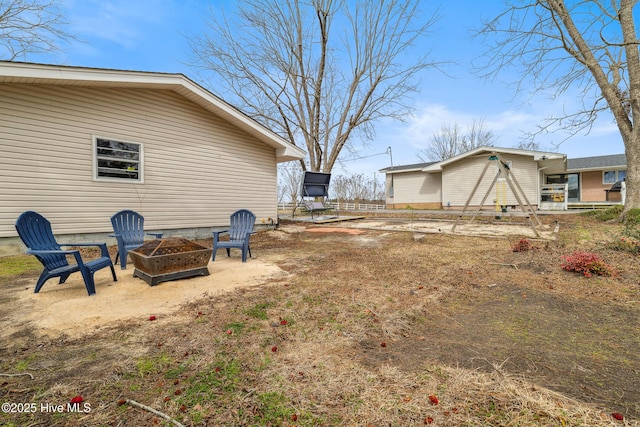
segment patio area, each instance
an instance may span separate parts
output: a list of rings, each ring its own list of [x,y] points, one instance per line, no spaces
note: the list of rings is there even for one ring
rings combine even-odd
[[[12,296],[18,300],[12,306],[20,307],[19,316],[3,316],[0,323],[4,336],[9,336],[13,332],[28,323],[33,324],[33,330],[45,335],[54,336],[62,334],[77,336],[115,321],[125,321],[129,319],[146,320],[153,316],[160,322],[174,319],[176,310],[179,306],[207,295],[219,294],[240,286],[244,287],[258,285],[270,278],[288,275],[275,264],[253,259],[243,264],[237,256],[229,258],[225,255],[208,264],[210,275],[164,282],[152,287],[142,279],[133,277],[134,266],[130,262],[124,271],[116,264],[117,282],[113,282],[109,269],[103,269],[95,273],[96,295],[88,296],[80,273],[72,274],[65,284],[58,285],[57,279],[49,280],[38,294],[33,293],[34,278],[23,280],[16,284]]]

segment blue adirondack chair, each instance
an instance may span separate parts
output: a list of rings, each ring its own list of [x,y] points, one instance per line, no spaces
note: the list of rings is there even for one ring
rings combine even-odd
[[[116,255],[115,264],[120,259],[121,269],[126,269],[128,251],[136,248],[140,246],[144,243],[144,234],[153,236],[158,239],[162,238],[163,233],[144,233],[144,217],[138,213],[132,210],[123,210],[111,216],[111,222],[115,233],[109,236],[117,238],[118,247],[118,251]]]
[[[15,225],[17,232],[27,248],[27,253],[35,256],[45,267],[37,282],[34,293],[38,293],[46,281],[51,278],[60,277],[59,283],[63,284],[72,273],[81,271],[88,294],[92,295],[96,293],[94,279],[94,273],[103,268],[110,267],[114,282],[117,279],[113,264],[109,256],[106,243],[80,243],[66,244],[57,242],[52,232],[51,223],[41,215],[32,211],[26,211],[19,216]],[[99,258],[88,261],[83,260],[79,250],[61,250],[67,246],[71,247],[88,246],[96,246],[100,248],[101,254]],[[70,264],[67,259],[67,255],[71,255],[75,258],[76,264]]]
[[[249,243],[250,236],[254,233],[254,226],[256,217],[250,210],[242,209],[233,213],[230,217],[230,226],[228,230],[216,231],[213,232],[213,246],[212,259],[214,262],[217,249],[221,248],[225,248],[229,257],[231,248],[238,248],[242,250],[242,262],[246,262],[247,252],[251,258],[251,253]],[[221,233],[229,233],[229,241],[220,241],[219,238]]]

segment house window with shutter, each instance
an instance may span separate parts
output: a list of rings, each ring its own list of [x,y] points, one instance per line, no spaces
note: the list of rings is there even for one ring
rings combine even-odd
[[[143,182],[143,148],[142,144],[100,137],[94,137],[94,176],[96,180],[123,181]]]

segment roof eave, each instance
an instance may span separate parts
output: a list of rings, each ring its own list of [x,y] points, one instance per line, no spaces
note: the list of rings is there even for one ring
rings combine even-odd
[[[387,168],[379,170],[379,172],[384,173],[388,173],[392,174],[397,173],[416,172],[418,172],[422,170],[421,168],[403,169],[398,169],[394,170],[394,168]]]
[[[606,166],[599,166],[580,168],[570,168],[572,169],[567,168],[567,173],[582,172],[604,171],[615,170],[623,169],[627,167],[627,165],[608,165]]]
[[[306,157],[306,153],[302,150],[294,146],[284,147],[276,149],[276,161],[279,163],[300,160],[304,159]]]
[[[543,152],[513,149],[498,147],[482,146],[477,148],[423,168],[422,171],[428,173],[434,173],[441,172],[445,166],[464,158],[473,156],[483,152],[496,152],[502,154],[513,154],[533,157],[533,161],[556,160],[566,161],[566,155],[561,153]]]

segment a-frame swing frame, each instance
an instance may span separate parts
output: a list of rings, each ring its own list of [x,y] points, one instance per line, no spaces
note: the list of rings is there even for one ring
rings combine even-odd
[[[488,159],[486,164],[471,193],[468,198],[460,215],[456,220],[451,229],[451,233],[455,232],[456,227],[463,215],[467,210],[485,175],[489,167],[492,163],[496,162],[498,167],[496,175],[484,196],[479,206],[477,211],[470,220],[470,223],[474,221],[482,209],[486,200],[493,189],[498,179],[502,176],[507,183],[518,203],[522,211],[528,219],[535,236],[540,237],[538,230],[532,219],[532,217],[540,228],[543,224],[540,221],[524,192],[507,164],[503,161],[498,153],[492,152]]]

